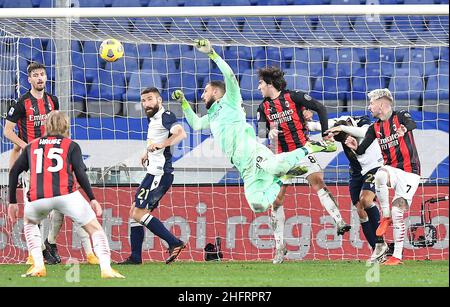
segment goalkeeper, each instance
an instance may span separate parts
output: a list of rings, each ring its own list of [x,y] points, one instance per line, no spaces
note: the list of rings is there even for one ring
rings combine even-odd
[[[206,105],[207,114],[200,118],[193,111],[180,89],[172,93],[172,98],[181,102],[182,109],[189,124],[194,130],[209,129],[227,157],[240,173],[243,179],[246,198],[253,212],[264,212],[269,208],[276,198],[283,183],[278,179],[283,176],[294,177],[302,172],[300,161],[307,155],[311,153],[323,151],[329,152],[336,151],[335,143],[315,142],[309,142],[294,151],[275,155],[263,145],[257,142],[254,128],[246,122],[246,115],[241,105],[242,99],[238,82],[231,68],[214,50],[208,40],[202,39],[195,41],[194,45],[200,52],[205,53],[215,62],[223,74],[225,81],[212,81],[207,84],[202,95],[202,99]]]

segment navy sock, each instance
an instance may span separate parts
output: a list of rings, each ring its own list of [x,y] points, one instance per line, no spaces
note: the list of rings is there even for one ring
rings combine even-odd
[[[373,206],[373,207],[365,209],[369,219],[369,221],[373,229],[374,233],[375,233],[377,228],[378,228],[380,221],[380,213],[377,206]]]
[[[141,262],[142,260],[141,256],[142,254],[142,247],[145,233],[144,232],[144,228],[142,225],[138,224],[139,225],[133,225],[130,229],[131,256],[134,261]]]
[[[362,223],[361,224],[364,234],[366,238],[366,239],[372,248],[373,249],[375,248],[376,240],[376,236],[375,231],[374,231],[370,222],[371,221],[367,221]]]
[[[166,227],[162,224],[160,220],[155,217],[150,216],[152,215],[147,215],[147,217],[144,216],[144,220],[140,221],[153,233],[160,238],[166,241],[170,248],[171,247],[181,244],[180,240],[176,238],[173,234],[168,231]]]

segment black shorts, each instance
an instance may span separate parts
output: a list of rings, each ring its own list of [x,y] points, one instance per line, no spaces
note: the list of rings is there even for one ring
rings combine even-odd
[[[375,178],[375,174],[379,168],[377,167],[367,172],[364,176],[360,174],[354,175],[356,174],[350,174],[350,179],[349,186],[350,194],[353,205],[355,205],[359,202],[360,196],[362,190],[369,190],[375,193],[375,184],[374,182]]]
[[[172,173],[165,173],[161,176],[157,176],[149,174],[148,173],[137,190],[135,197],[135,207],[143,209],[147,209],[151,211],[158,207],[160,199],[162,198],[172,185],[174,177]]]

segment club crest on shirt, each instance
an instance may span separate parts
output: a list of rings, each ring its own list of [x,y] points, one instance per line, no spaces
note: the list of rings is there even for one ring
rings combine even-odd
[[[288,109],[289,107],[289,102],[287,101],[286,100],[285,104]]]
[[[14,107],[11,107],[8,113],[9,116],[12,116],[13,115],[15,110]]]
[[[312,97],[310,95],[306,94],[304,94],[304,96],[305,100],[310,101],[312,100]]]

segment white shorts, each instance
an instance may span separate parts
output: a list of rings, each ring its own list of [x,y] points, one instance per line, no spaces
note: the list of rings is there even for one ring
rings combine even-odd
[[[390,187],[394,189],[395,193],[393,201],[399,198],[404,198],[408,203],[408,205],[411,205],[413,197],[419,185],[420,181],[420,176],[416,174],[412,173],[406,172],[405,171],[388,165],[384,165],[379,169],[383,169],[388,172],[389,175]]]
[[[30,202],[25,202],[24,216],[35,223],[39,223],[41,220],[45,219],[51,210],[56,210],[69,217],[76,223],[82,226],[86,225],[91,221],[97,217],[89,204],[79,191],[75,191],[75,192],[65,195],[49,198],[45,198]]]
[[[305,179],[310,175],[314,173],[323,172],[323,170],[314,156],[314,155],[310,154],[306,156],[300,161],[299,165],[306,167],[308,171],[304,174],[302,175],[295,178],[285,179],[281,178],[280,180],[286,185],[291,184],[298,181],[298,179],[296,178],[303,178]]]

